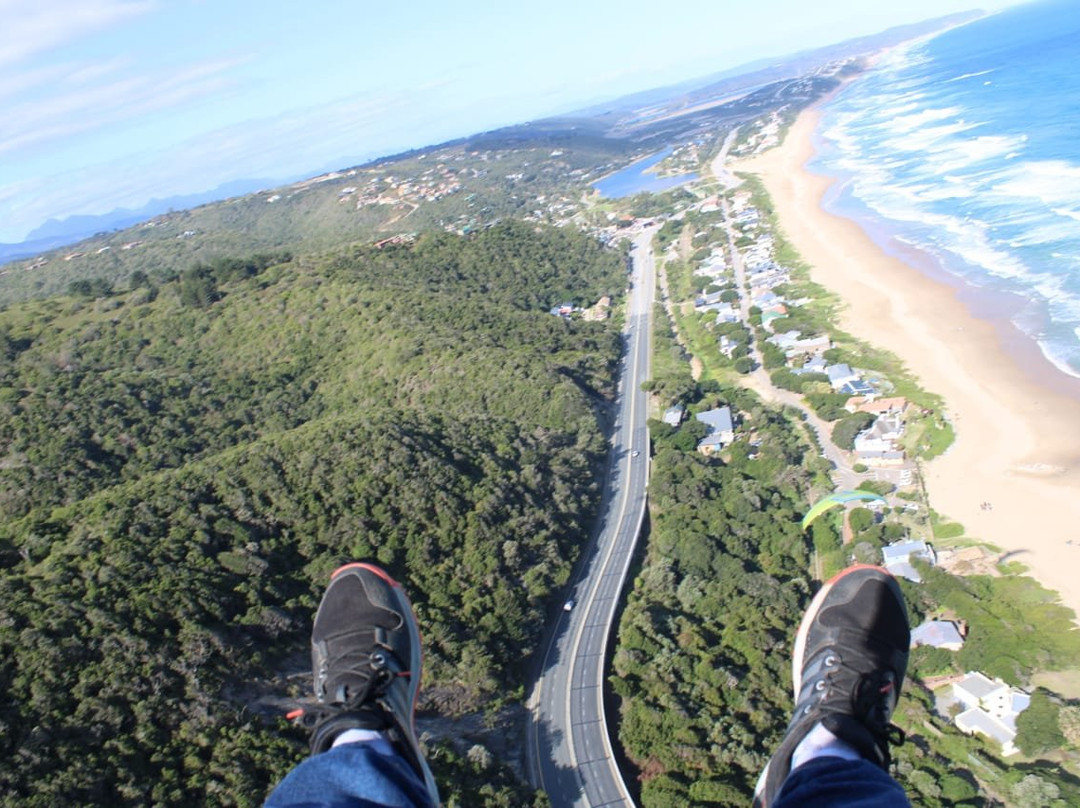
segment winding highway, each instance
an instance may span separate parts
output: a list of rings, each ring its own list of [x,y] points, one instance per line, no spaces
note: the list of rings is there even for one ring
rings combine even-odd
[[[632,278],[624,330],[624,350],[606,488],[602,499],[600,528],[580,562],[570,596],[572,608],[564,610],[544,652],[539,675],[529,701],[528,757],[531,780],[548,794],[554,808],[575,807],[634,806],[615,759],[606,722],[603,685],[607,647],[620,597],[645,512],[649,447],[646,419],[646,395],[640,387],[649,376],[655,268],[651,242],[656,226],[644,229],[634,240]]]

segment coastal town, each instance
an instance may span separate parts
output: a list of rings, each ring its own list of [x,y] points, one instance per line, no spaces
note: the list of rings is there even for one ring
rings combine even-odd
[[[851,507],[842,512],[843,560],[876,563],[915,585],[923,583],[921,570],[936,566],[956,574],[996,574],[993,552],[979,546],[934,548],[934,525],[920,481],[920,462],[930,445],[927,433],[942,424],[939,415],[908,400],[886,373],[850,362],[850,340],[835,341],[820,317],[802,315],[816,306],[803,272],[779,259],[775,226],[761,210],[751,189],[737,186],[679,206],[667,221],[683,237],[670,239],[663,253],[661,274],[665,308],[677,333],[695,320],[695,332],[708,335],[706,346],[679,338],[691,355],[697,379],[709,363],[707,352],[765,398],[797,407],[814,433],[836,488],[857,487],[883,495],[862,509],[859,525],[887,522],[895,527],[894,539],[877,548],[857,539]],[[933,693],[936,712],[962,732],[986,738],[1004,759],[1016,755],[1017,718],[1032,702],[1028,690],[973,669],[965,673],[925,678],[921,684]],[[702,426],[696,448],[703,456],[720,458],[739,440],[753,441],[753,431],[729,405],[695,412],[688,401],[664,404],[658,420],[674,430],[691,420]],[[946,653],[960,652],[968,638],[968,624],[948,611],[930,616],[912,630],[912,648],[927,647]],[[672,299],[672,277],[681,264],[689,264],[691,299]],[[755,140],[760,150],[773,145],[778,122],[763,123]],[[595,316],[594,311],[566,306],[552,312],[561,316]],[[858,424],[856,429],[837,428],[845,422]]]

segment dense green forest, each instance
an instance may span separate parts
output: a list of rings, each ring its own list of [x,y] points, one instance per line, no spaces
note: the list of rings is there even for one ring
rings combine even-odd
[[[815,453],[783,414],[763,407],[748,390],[727,389],[695,397],[694,409],[726,404],[734,408],[742,434],[754,433],[758,446],[740,440],[724,457],[707,458],[695,452],[696,440],[682,442],[679,431],[653,422],[655,454],[650,485],[652,528],[645,565],[635,582],[621,622],[611,684],[623,699],[619,739],[639,770],[643,806],[745,805],[771,746],[786,725],[790,684],[789,633],[810,591],[808,547],[798,525],[812,484]]]
[[[0,314],[0,720],[0,803],[7,805],[259,804],[268,789],[305,751],[301,732],[249,708],[305,650],[311,614],[330,570],[347,558],[376,558],[407,584],[424,630],[427,666],[424,708],[450,715],[500,706],[523,696],[523,660],[537,641],[555,590],[563,584],[594,517],[619,340],[606,324],[563,320],[546,309],[566,299],[589,303],[622,287],[624,256],[573,230],[506,223],[467,237],[432,234],[407,247],[356,248],[300,257],[227,261],[147,273],[123,293],[53,298],[10,307]],[[522,804],[533,800],[512,778],[445,745],[432,753],[450,804]]]

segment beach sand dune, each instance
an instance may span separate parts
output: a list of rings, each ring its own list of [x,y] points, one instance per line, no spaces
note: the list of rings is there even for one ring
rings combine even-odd
[[[896,244],[888,247],[903,259],[887,254],[855,221],[825,211],[820,203],[833,180],[805,170],[814,153],[813,135],[821,113],[812,109],[801,114],[780,147],[731,167],[759,174],[772,197],[782,231],[810,266],[812,279],[843,298],[839,326],[859,338],[897,354],[927,389],[942,396],[958,438],[947,454],[925,465],[926,482],[932,507],[949,518],[963,523],[969,535],[993,543],[1030,568],[1031,574],[1061,595],[1062,602],[1080,615],[1080,382],[1061,373],[1003,316],[998,321],[975,317],[963,301],[971,290],[933,278],[917,267],[932,268],[932,259]]]

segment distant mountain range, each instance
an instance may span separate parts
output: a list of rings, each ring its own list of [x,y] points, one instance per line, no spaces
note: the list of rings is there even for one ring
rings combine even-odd
[[[276,179],[241,179],[222,184],[211,190],[198,193],[151,200],[145,205],[137,209],[121,208],[99,215],[75,215],[59,219],[50,219],[31,232],[24,241],[17,243],[0,243],[0,263],[28,257],[76,242],[99,233],[122,229],[173,210],[183,210],[207,203],[245,194],[291,181],[296,178]]]

